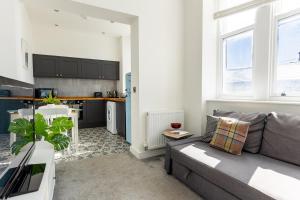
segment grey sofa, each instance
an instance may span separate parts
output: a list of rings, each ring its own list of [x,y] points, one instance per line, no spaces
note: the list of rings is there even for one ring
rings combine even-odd
[[[228,153],[210,147],[208,143],[201,142],[201,137],[196,137],[178,141],[168,142],[167,147],[165,165],[166,172],[173,175],[200,195],[206,199],[229,200],[239,199],[252,200],[268,200],[272,199],[293,200],[300,199],[300,117],[291,115],[271,113],[267,116],[265,125],[262,131],[262,137],[260,143],[260,147],[258,153],[252,153],[244,151],[241,156],[232,155]]]

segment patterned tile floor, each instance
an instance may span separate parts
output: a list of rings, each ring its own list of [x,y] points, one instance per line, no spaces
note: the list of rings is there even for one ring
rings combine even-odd
[[[125,141],[126,140],[118,135],[112,134],[104,128],[89,128],[85,129],[79,129],[79,144],[77,152],[75,152],[75,149],[71,148],[71,154],[69,154],[66,149],[63,153],[58,151],[56,154],[56,161],[60,161],[62,160],[66,161],[71,160],[80,160],[86,158],[91,158],[100,155],[108,155],[116,153],[120,153],[125,152],[129,150],[129,144]]]
[[[64,152],[56,152],[55,156],[56,162],[65,161],[76,160],[80,160],[82,159],[95,157],[101,155],[110,155],[116,153],[120,153],[124,152],[129,151],[129,144],[123,138],[118,135],[113,135],[103,127],[98,128],[88,128],[79,130],[79,142],[78,149],[75,153],[75,149],[71,146],[70,151],[65,150]],[[0,135],[0,173],[7,167],[10,162],[12,158],[9,148],[9,135]]]
[[[11,157],[9,145],[9,135],[7,134],[0,134],[0,173],[5,170],[5,169],[9,164],[11,160]]]

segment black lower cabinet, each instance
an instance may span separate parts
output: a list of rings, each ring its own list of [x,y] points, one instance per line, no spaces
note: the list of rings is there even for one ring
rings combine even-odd
[[[118,134],[123,137],[126,138],[126,112],[125,103],[121,102],[117,102],[119,103],[116,103],[116,126]]]
[[[8,129],[10,122],[10,115],[8,112],[8,110],[15,110],[20,109],[25,107],[25,105],[23,101],[21,100],[0,100],[0,134],[8,134]]]
[[[83,102],[82,113],[82,117],[79,121],[79,128],[88,128],[101,127],[106,126],[106,102],[104,101],[91,100],[89,101],[85,101]]]

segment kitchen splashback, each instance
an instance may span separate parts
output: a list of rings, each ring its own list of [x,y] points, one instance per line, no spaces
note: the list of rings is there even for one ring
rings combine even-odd
[[[58,90],[58,95],[61,96],[93,96],[95,91],[96,92],[100,91],[102,92],[114,90],[118,89],[117,88],[117,81],[103,80],[80,79],[73,79],[45,78],[35,78],[35,84],[34,84],[36,88],[57,88]]]

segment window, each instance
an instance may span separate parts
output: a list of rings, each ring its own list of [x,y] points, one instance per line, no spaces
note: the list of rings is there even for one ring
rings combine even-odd
[[[241,0],[219,0],[215,17],[218,21],[218,55],[218,76],[216,85],[218,98],[229,98],[233,99],[244,98],[263,100],[289,100],[298,101],[300,98],[300,5],[299,0],[274,0],[267,4],[259,1]],[[232,8],[229,10],[225,9]]]
[[[277,53],[275,75],[274,92],[276,96],[280,95],[281,96],[300,96],[300,15],[289,17],[278,20],[277,31]]]
[[[240,33],[223,39],[223,94],[228,95],[241,95],[245,96],[247,95],[251,95],[252,89],[252,61],[253,31],[249,31]]]

